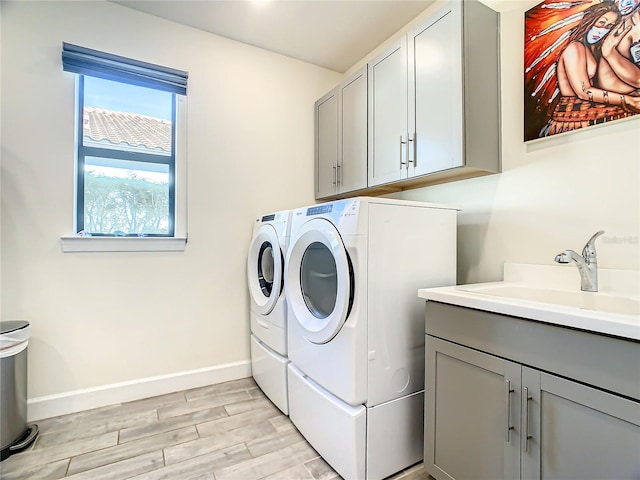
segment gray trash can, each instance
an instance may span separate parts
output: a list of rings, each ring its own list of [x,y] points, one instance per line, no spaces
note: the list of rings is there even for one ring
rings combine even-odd
[[[38,433],[38,425],[27,425],[27,348],[30,335],[30,327],[27,321],[6,321],[0,323],[0,442],[1,448],[0,461],[28,447],[35,439]]]

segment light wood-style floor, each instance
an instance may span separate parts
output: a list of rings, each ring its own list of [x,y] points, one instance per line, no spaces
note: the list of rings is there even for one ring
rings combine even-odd
[[[38,421],[39,437],[28,450],[12,456],[0,463],[0,479],[53,480],[63,478],[82,480],[255,480],[259,479],[326,480],[341,479],[305,440],[290,421],[264,396],[251,377],[195,389]],[[394,480],[425,480],[430,478],[424,470],[421,463],[393,476]]]

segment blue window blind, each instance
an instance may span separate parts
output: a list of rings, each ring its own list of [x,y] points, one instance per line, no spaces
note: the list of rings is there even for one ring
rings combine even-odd
[[[170,92],[186,96],[188,72],[131,59],[63,42],[62,55],[63,70],[78,74],[92,76]]]

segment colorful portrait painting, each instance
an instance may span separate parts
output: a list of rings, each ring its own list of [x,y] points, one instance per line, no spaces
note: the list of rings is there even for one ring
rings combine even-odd
[[[524,67],[524,137],[525,141],[551,136],[638,115],[640,110],[640,0],[545,0],[525,13]]]

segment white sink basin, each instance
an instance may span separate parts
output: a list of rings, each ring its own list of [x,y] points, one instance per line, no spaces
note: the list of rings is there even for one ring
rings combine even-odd
[[[579,290],[579,277],[577,269],[560,266],[533,265],[506,263],[504,267],[504,280],[500,282],[471,284],[420,289],[417,295],[423,299],[521,318],[538,321],[595,333],[635,340],[640,348],[640,275],[638,271],[602,269],[598,271],[600,292],[583,292]]]
[[[569,291],[535,288],[522,285],[504,284],[477,285],[459,286],[458,289],[472,293],[542,303],[617,314],[632,315],[640,315],[640,300],[633,298],[613,295],[597,292]]]

